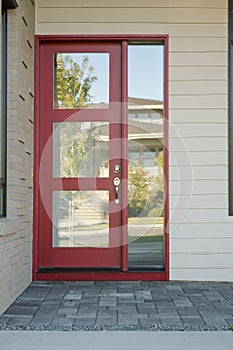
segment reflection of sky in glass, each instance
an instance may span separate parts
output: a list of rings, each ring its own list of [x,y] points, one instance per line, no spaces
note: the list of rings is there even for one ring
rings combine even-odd
[[[128,45],[128,95],[132,97],[149,99],[163,101],[164,89],[163,79],[164,79],[164,45]],[[77,63],[81,64],[83,57],[88,56],[89,60],[89,65],[93,66],[95,75],[97,76],[97,81],[94,82],[90,90],[90,95],[93,96],[91,103],[109,102],[109,53],[76,53],[70,55]]]
[[[69,54],[75,62],[76,61],[80,66],[84,57],[88,56],[89,60],[89,66],[93,66],[94,70],[94,74],[98,79],[93,83],[89,92],[92,97],[91,103],[98,103],[102,102],[109,103],[109,53],[76,53],[74,54]]]
[[[129,78],[128,95],[132,97],[150,99],[163,101],[163,77],[164,73],[163,69],[164,65],[164,47],[161,45],[129,45],[128,53],[129,71]]]

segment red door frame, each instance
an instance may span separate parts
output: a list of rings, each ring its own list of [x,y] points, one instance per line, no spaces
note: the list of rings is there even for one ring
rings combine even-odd
[[[168,150],[168,35],[134,35],[129,35],[58,35],[40,35],[35,37],[35,109],[34,144],[34,203],[33,207],[34,211],[33,232],[33,280],[169,280],[169,205]],[[164,115],[164,128],[165,152],[164,157],[165,187],[166,191],[165,196],[165,245],[164,250],[165,268],[165,272],[154,272],[126,271],[128,265],[124,263],[127,253],[127,234],[126,229],[123,230],[122,241],[122,271],[118,272],[108,271],[68,271],[58,271],[54,270],[44,272],[39,270],[39,251],[38,247],[39,243],[38,235],[39,219],[38,211],[39,209],[39,119],[39,100],[40,96],[39,71],[39,61],[40,43],[52,43],[61,42],[65,43],[70,42],[76,42],[117,42],[121,43],[122,47],[122,102],[128,101],[127,81],[128,77],[127,66],[127,43],[135,41],[140,42],[159,41],[164,43],[165,51],[165,75],[164,79],[165,83],[164,100],[165,104]],[[122,143],[123,153],[122,158],[127,160],[127,104],[125,102],[123,111],[122,131],[123,145]],[[126,228],[128,217],[127,206],[122,213],[122,226]],[[127,178],[127,171],[124,166],[126,172],[121,174],[123,178]],[[122,188],[122,192],[127,189]]]

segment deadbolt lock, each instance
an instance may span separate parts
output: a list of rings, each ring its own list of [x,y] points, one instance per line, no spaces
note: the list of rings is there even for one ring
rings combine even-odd
[[[115,174],[119,174],[121,169],[120,166],[121,165],[116,164],[114,167],[114,172]]]

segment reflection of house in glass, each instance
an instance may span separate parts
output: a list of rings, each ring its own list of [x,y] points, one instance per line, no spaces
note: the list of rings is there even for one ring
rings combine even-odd
[[[129,98],[128,105],[128,117],[129,121],[128,128],[128,154],[129,162],[134,166],[140,165],[145,170],[148,175],[156,175],[156,158],[163,149],[163,103],[159,101],[135,98]],[[100,143],[109,141],[109,134],[108,125],[100,123],[100,125],[96,127],[94,133],[92,129],[92,134],[95,134],[95,139]],[[108,168],[108,164],[105,157],[107,145],[102,144],[99,148],[100,154],[98,155],[99,161],[102,159],[102,163],[100,165],[99,176],[104,177],[108,176],[109,169]]]
[[[158,101],[134,98],[129,98],[128,112],[129,126],[129,130],[128,137],[129,141],[128,148],[128,153],[129,161],[142,167],[148,174],[155,175],[155,166],[156,164],[155,159],[163,149],[163,102]]]

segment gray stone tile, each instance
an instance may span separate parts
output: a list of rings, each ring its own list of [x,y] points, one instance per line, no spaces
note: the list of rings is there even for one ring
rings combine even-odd
[[[181,316],[190,317],[200,317],[200,315],[195,309],[191,308],[187,309],[184,309],[178,310],[178,314]]]
[[[7,323],[9,325],[28,325],[32,319],[32,316],[26,316],[22,317],[14,317],[9,319]]]
[[[72,326],[74,324],[75,320],[76,319],[70,318],[57,318],[59,317],[56,318],[50,323],[54,326]]]
[[[67,308],[71,308],[79,306],[77,305],[79,304],[75,301],[66,301],[61,303],[61,307]]]
[[[133,314],[138,313],[138,311],[136,305],[124,306],[119,305],[117,308],[117,309],[119,312],[120,313],[125,314],[125,313],[129,314]]]
[[[0,319],[0,325],[8,321],[12,325],[36,325],[43,326],[47,325],[58,326],[66,325],[87,326],[97,325],[142,326],[166,325],[174,326],[209,326],[227,327],[233,324],[233,283],[197,282],[130,282],[126,281],[120,282],[45,282],[33,282],[30,286],[5,313]]]
[[[117,319],[116,315],[115,317],[112,316],[111,318],[110,316],[106,317],[97,316],[96,323],[94,323],[98,326],[116,326],[117,324]]]
[[[82,295],[83,294],[78,291],[67,291],[69,292],[65,293],[64,300],[81,300],[82,296]]]
[[[211,326],[227,326],[228,324],[228,322],[223,318],[221,318],[217,316],[210,317],[204,316],[203,315],[203,319],[206,323],[207,324]]]
[[[175,318],[179,319],[180,317],[177,312],[169,313],[170,312],[166,313],[165,312],[163,313],[159,313],[155,314],[156,317],[169,319],[170,318]]]
[[[140,291],[136,291],[135,294],[135,298],[138,299],[151,300],[153,299],[152,296],[151,292],[146,290],[145,291],[141,290]]]
[[[50,325],[53,320],[53,318],[49,319],[50,320],[42,319],[37,319],[34,318],[29,322],[29,326],[43,326]]]
[[[72,317],[78,319],[92,318],[96,318],[97,314],[97,312],[88,312],[84,313],[79,313],[75,315],[73,313]]]
[[[160,324],[165,325],[174,325],[178,326],[183,325],[182,320],[178,318],[174,318],[170,317],[169,318],[163,317],[164,318],[159,318]]]
[[[91,318],[91,317],[89,318],[75,319],[74,324],[76,326],[90,326],[95,325],[96,321],[96,318]]]
[[[63,308],[59,308],[57,311],[58,316],[59,315],[64,314],[66,315],[77,314],[78,309],[76,308],[67,308],[61,307]]]
[[[198,326],[205,325],[205,324],[204,320],[200,317],[194,317],[194,316],[192,317],[182,316],[181,319],[184,324],[184,325],[188,325],[191,326],[189,325]]]
[[[189,307],[193,306],[192,302],[187,298],[176,298],[178,299],[174,299],[173,302],[176,307]]]
[[[128,316],[129,317],[123,317],[120,315],[119,317],[118,315],[118,320],[117,324],[120,325],[138,325],[139,323],[138,318],[137,320],[134,316],[133,318]]]
[[[46,297],[46,301],[51,300],[60,300],[65,296],[66,292],[65,290],[52,290]]]
[[[37,307],[32,307],[18,306],[15,304],[13,304],[5,313],[5,314],[3,315],[12,317],[15,316],[21,316],[34,315],[38,309]]]
[[[154,320],[150,319],[140,319],[139,322],[140,325],[143,326],[147,326],[147,327],[151,326],[151,327],[155,325],[159,325],[160,321],[158,319]]]
[[[179,285],[174,285],[170,284],[165,287],[169,294],[170,293],[177,293],[175,294],[179,293],[183,293],[182,287]]]
[[[102,296],[99,300],[99,305],[104,306],[116,306],[117,304],[117,299],[115,298],[110,298],[112,297],[106,298],[108,297],[103,297],[102,299]]]
[[[97,316],[100,317],[110,317],[117,316],[117,311],[107,310],[101,311],[103,310],[99,311],[98,310]]]
[[[147,314],[138,314],[134,316],[136,317],[134,318],[141,319],[149,319],[149,315]]]
[[[206,309],[208,310],[199,310],[198,313],[203,317],[212,318],[210,317],[215,317],[217,314],[220,318],[221,316],[222,315],[215,310],[214,309],[210,310]]]

